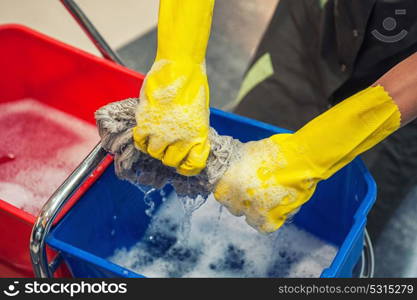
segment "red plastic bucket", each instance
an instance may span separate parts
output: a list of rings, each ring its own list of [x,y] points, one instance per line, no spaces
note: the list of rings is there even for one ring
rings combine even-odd
[[[55,40],[21,25],[2,25],[0,29],[0,81],[0,109],[6,105],[12,105],[23,99],[34,99],[42,105],[61,112],[88,123],[94,125],[94,111],[107,103],[118,100],[137,96],[143,79],[143,75]],[[30,235],[36,216],[12,205],[13,201],[19,199],[0,199],[0,277],[24,277],[33,276],[29,252],[29,243]],[[29,128],[22,137],[20,141],[25,142],[30,139],[28,150],[20,152],[14,161],[0,162],[0,182],[10,179],[1,172],[1,168],[11,168],[12,164],[18,165],[19,159],[25,159],[30,163],[35,148],[42,157],[53,158],[58,153],[48,153],[58,149],[45,146],[47,141],[56,139],[52,136],[48,136],[46,128],[43,137],[35,130],[31,133]],[[0,156],[6,154],[4,148],[8,141],[0,141]],[[78,198],[76,193],[63,211],[67,211]],[[79,163],[87,154],[79,152]],[[14,136],[18,141],[21,134],[18,130]],[[60,147],[65,149],[66,143],[60,142]],[[60,271],[55,276],[65,275],[64,271]],[[69,175],[71,171],[67,168],[64,175]],[[42,171],[38,176],[42,177]],[[22,171],[17,168],[16,172]],[[85,184],[90,185],[91,181]]]

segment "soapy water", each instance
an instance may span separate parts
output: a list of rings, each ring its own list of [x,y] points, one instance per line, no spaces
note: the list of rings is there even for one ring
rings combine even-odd
[[[157,191],[155,188],[149,186],[137,184],[138,189],[143,193],[143,200],[145,204],[147,207],[145,210],[145,214],[150,217],[152,218],[155,207],[155,203],[152,198],[153,193]]]
[[[191,221],[193,212],[202,206],[206,202],[207,198],[200,195],[194,198],[187,196],[177,196],[177,200],[178,199],[184,212],[182,219],[179,225],[179,242],[186,244],[190,233],[191,227]],[[160,194],[163,203],[167,200],[164,189],[158,190],[149,186],[144,185],[136,184],[136,186],[143,194],[143,200],[146,206],[145,213],[148,217],[152,218],[155,210],[156,205],[153,199],[153,194],[157,192]]]
[[[212,195],[201,205],[201,209],[195,210],[190,214],[189,232],[184,238],[181,227],[186,214],[182,201],[172,192],[154,213],[148,228],[143,237],[137,244],[128,249],[124,248],[117,249],[112,256],[108,258],[112,262],[138,273],[150,277],[319,277],[322,271],[330,265],[337,252],[337,248],[318,239],[312,235],[298,228],[293,224],[287,224],[276,232],[268,235],[262,235],[246,224],[244,218],[233,216],[218,203]]]
[[[16,101],[0,104],[0,199],[5,201],[36,216],[44,203],[99,141],[99,137],[95,126],[33,99],[23,99]]]
[[[207,198],[206,198],[199,195],[194,198],[187,196],[176,196],[182,205],[183,211],[184,209],[184,214],[182,220],[180,224],[179,233],[179,237],[178,242],[186,246],[190,236],[191,228],[191,222],[193,213],[199,208],[206,202]]]

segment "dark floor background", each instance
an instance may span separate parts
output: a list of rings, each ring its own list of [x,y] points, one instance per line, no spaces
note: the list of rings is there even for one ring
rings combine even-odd
[[[221,108],[233,101],[237,94],[244,73],[274,10],[277,0],[217,0],[215,10],[211,37],[207,54],[207,69],[211,90],[211,103],[213,107]],[[417,187],[402,201],[399,208],[386,217],[390,220],[378,240],[373,242],[375,253],[375,277],[417,277]],[[128,66],[145,74],[151,66],[155,54],[156,42],[156,30],[154,29],[121,48],[117,51]]]

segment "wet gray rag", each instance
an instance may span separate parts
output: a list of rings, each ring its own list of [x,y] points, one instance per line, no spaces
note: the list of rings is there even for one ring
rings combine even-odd
[[[183,196],[195,197],[199,195],[206,197],[213,191],[218,181],[223,175],[227,169],[231,160],[238,155],[241,142],[229,136],[224,136],[218,135],[214,129],[210,127],[209,137],[211,145],[211,152],[208,158],[206,167],[198,176],[188,177],[177,174],[174,168],[168,167],[164,165],[159,161],[141,152],[134,146],[132,129],[136,126],[135,114],[139,99],[135,98],[131,98],[121,101],[111,103],[103,107],[96,111],[95,116],[97,125],[101,139],[101,144],[104,149],[114,155],[114,163],[116,175],[121,179],[125,179],[135,184],[150,186],[157,188],[162,188],[165,184],[170,183],[175,189],[178,195]]]

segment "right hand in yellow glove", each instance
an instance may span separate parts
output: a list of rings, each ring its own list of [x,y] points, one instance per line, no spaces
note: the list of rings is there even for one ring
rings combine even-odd
[[[137,125],[134,129],[133,135],[136,147],[143,152],[161,161],[166,165],[176,168],[178,173],[188,176],[197,175],[205,166],[210,150],[208,135],[209,129],[209,90],[205,66],[205,56],[210,30],[214,0],[160,0],[160,5],[158,27],[158,47],[156,59],[143,84],[136,116]]]
[[[145,80],[136,114],[137,126],[134,130],[135,145],[142,151],[157,159],[161,160],[166,165],[177,168],[178,173],[189,176],[198,174],[204,167],[210,151],[210,147],[208,138],[209,124],[208,86],[207,79],[202,66],[190,63],[161,60],[155,63]]]
[[[327,111],[310,122],[294,134],[279,134],[263,140],[244,144],[239,157],[234,161],[216,186],[215,193],[215,198],[229,209],[232,214],[239,216],[245,215],[249,225],[262,232],[272,232],[278,229],[290,215],[294,214],[314,193],[317,183],[329,177],[350,162],[358,155],[372,147],[400,127],[401,116],[397,106],[381,86],[369,88],[345,100]]]

